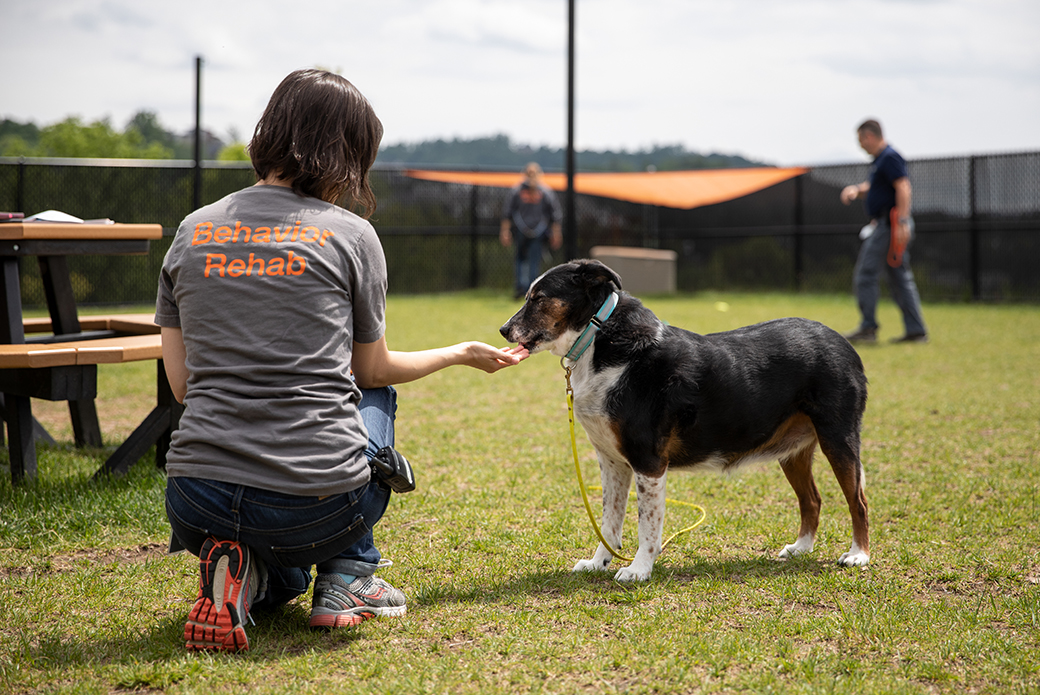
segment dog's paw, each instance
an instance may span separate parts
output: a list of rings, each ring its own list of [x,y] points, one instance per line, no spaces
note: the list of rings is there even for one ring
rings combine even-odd
[[[867,553],[857,549],[858,550],[851,550],[841,555],[838,560],[837,564],[845,567],[866,566],[869,564],[869,556]]]
[[[813,550],[814,544],[813,536],[807,535],[797,539],[795,543],[787,545],[779,552],[779,559],[788,559],[800,555],[809,553]]]
[[[590,560],[579,560],[572,569],[572,572],[583,572],[602,571],[606,570],[609,565],[609,560],[607,566],[593,559]]]
[[[591,559],[578,561],[572,569],[573,572],[592,571],[606,571],[609,567],[613,559],[612,553],[601,544],[600,544]]]
[[[614,580],[623,583],[649,581],[652,568],[644,571],[634,569],[632,565],[620,569],[615,575]]]

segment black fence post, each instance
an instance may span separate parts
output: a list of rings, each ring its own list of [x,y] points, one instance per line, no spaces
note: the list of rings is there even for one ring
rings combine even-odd
[[[806,174],[802,174],[794,178],[794,287],[797,292],[802,291],[804,275],[804,225],[803,180]]]
[[[575,102],[575,0],[569,0],[568,7],[567,101],[567,139],[565,160],[566,178],[565,208],[563,230],[565,260],[570,261],[577,257],[577,218],[574,186],[575,164],[574,138]]]
[[[969,192],[970,250],[970,271],[972,300],[977,301],[981,300],[980,257],[980,242],[978,225],[977,202],[977,188],[976,179],[977,173],[976,156],[970,156],[968,164]]]
[[[26,166],[24,157],[20,157],[18,163],[16,203],[16,211],[27,212],[25,208],[25,178]]]
[[[474,289],[478,287],[479,281],[479,251],[478,206],[478,185],[472,185],[470,195],[470,287]]]

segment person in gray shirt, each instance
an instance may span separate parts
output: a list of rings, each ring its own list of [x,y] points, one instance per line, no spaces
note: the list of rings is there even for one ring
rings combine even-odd
[[[511,190],[504,207],[500,227],[500,241],[503,246],[515,245],[514,298],[522,298],[540,274],[545,242],[554,251],[562,247],[562,211],[554,192],[542,182],[543,170],[536,162],[525,165],[523,181]]]
[[[166,508],[176,542],[200,558],[200,590],[184,629],[188,649],[240,650],[248,648],[244,625],[250,611],[283,604],[308,590],[313,565],[317,569],[310,625],[319,628],[351,626],[373,617],[404,615],[406,596],[374,574],[384,562],[371,531],[387,507],[391,488],[373,472],[372,460],[403,460],[393,452],[396,393],[391,385],[414,380],[451,365],[467,365],[491,373],[524,360],[527,351],[472,342],[417,352],[389,351],[385,338],[386,264],[380,242],[368,219],[376,203],[367,179],[382,136],[382,125],[365,97],[346,79],[322,70],[300,70],[288,75],[274,92],[248,147],[258,183],[189,214],[180,225],[160,271],[155,320],[162,332],[164,365],[175,397],[186,406],[167,456]],[[343,198],[364,208],[364,218],[335,204]]]

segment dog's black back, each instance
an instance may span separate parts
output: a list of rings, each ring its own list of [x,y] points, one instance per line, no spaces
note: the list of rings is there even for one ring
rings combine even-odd
[[[740,462],[738,454],[763,446],[782,424],[800,411],[809,417],[821,438],[837,437],[842,446],[859,449],[858,435],[866,402],[866,379],[859,355],[841,335],[817,322],[799,318],[782,318],[726,332],[703,335],[672,326],[654,325],[657,319],[637,298],[623,294],[614,315],[596,337],[593,370],[625,365],[624,375],[608,397],[607,406],[612,419],[622,424],[622,443],[634,469],[649,473],[658,463],[652,460],[641,461],[637,452],[658,453],[662,442],[678,439],[684,446],[669,453],[667,464],[671,467],[692,466],[712,459],[726,467]],[[747,413],[747,407],[753,407],[759,412]],[[855,440],[841,442],[855,433]]]

